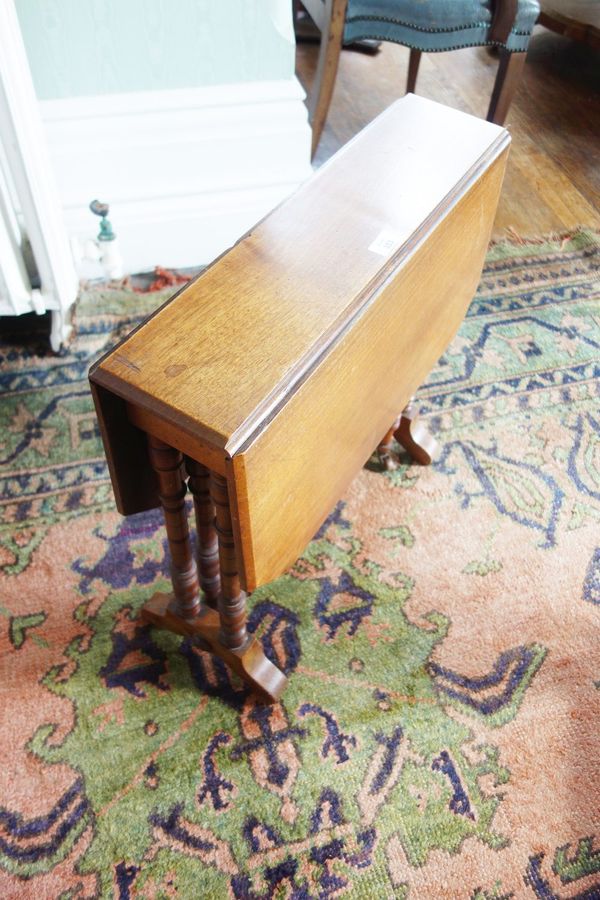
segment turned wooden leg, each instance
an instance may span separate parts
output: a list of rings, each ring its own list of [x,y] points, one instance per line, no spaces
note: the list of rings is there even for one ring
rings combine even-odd
[[[197,539],[197,560],[201,586],[206,603],[213,608],[217,608],[221,587],[218,542],[217,532],[215,526],[215,507],[210,494],[210,472],[208,468],[189,457],[185,457],[185,464],[189,477],[189,487],[194,499]]]
[[[415,49],[411,49],[410,51],[408,72],[406,92],[409,93],[415,93],[416,89],[416,84],[419,66],[421,59],[422,51]]]
[[[171,576],[177,613],[187,619],[193,618],[200,610],[199,585],[196,564],[192,552],[185,506],[186,485],[182,476],[182,456],[180,452],[172,448],[155,437],[148,435],[148,441],[150,461],[157,476],[160,501],[163,509],[171,559]]]
[[[400,418],[400,422],[395,431],[394,436],[397,442],[403,446],[415,461],[423,465],[429,465],[438,452],[439,448],[435,438],[429,433],[424,424],[418,421],[418,408],[412,398],[402,412]]]
[[[417,421],[418,417],[418,409],[412,398],[399,416],[388,430],[378,446],[377,451],[381,464],[389,471],[395,469],[398,464],[392,449],[393,438],[406,449],[414,461],[424,465],[429,465],[437,454],[439,449],[437,442],[422,423]]]
[[[397,464],[394,458],[392,447],[392,443],[394,438],[395,433],[400,423],[400,417],[398,417],[389,429],[377,448],[377,452],[379,457],[380,462],[386,470],[390,471],[396,468]]]
[[[220,637],[224,645],[232,649],[239,649],[244,647],[248,640],[246,628],[246,596],[240,585],[226,479],[216,473],[212,473],[210,486],[212,499],[216,509],[216,528],[218,535],[218,542],[221,577],[221,592],[218,605],[221,627]]]
[[[511,53],[505,50],[501,50],[498,70],[487,115],[487,120],[499,125],[504,124],[509,108],[520,81],[526,57],[526,52]]]
[[[184,506],[186,487],[182,475],[182,457],[180,453],[154,438],[149,436],[150,457],[158,478],[160,499],[163,506],[172,560],[173,594],[157,593],[144,605],[141,614],[142,621],[178,634],[191,637],[198,645],[223,659],[231,669],[240,676],[263,701],[272,702],[279,698],[287,682],[285,675],[266,657],[259,641],[246,632],[246,596],[241,587],[238,570],[226,479],[187,458],[190,486],[194,496],[198,528],[199,556],[208,595],[215,597],[219,580],[215,567],[213,549],[215,529],[218,537],[218,558],[221,588],[217,600],[218,610],[199,600],[199,586],[196,565],[192,552]],[[216,525],[211,521],[216,507]]]

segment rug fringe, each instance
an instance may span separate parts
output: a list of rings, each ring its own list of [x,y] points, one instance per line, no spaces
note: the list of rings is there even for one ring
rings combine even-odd
[[[561,251],[569,241],[581,236],[587,237],[592,240],[600,238],[600,228],[581,224],[563,231],[556,231],[541,235],[521,235],[512,225],[505,228],[506,234],[491,240],[489,246],[489,250],[504,244],[511,246],[539,246],[547,244],[558,244]]]
[[[133,287],[133,290],[137,293],[151,293],[163,290],[168,287],[174,287],[178,285],[188,283],[192,277],[191,275],[184,275],[173,270],[164,268],[160,266],[156,266],[153,273],[155,277],[148,287],[144,288]]]

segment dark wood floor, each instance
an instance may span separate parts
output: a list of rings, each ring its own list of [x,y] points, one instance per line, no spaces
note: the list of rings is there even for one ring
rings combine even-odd
[[[579,224],[600,226],[600,53],[538,26],[532,39],[523,79],[506,122],[514,140],[503,193],[493,235],[500,238],[509,228],[523,236],[568,230]],[[351,51],[343,51],[329,118],[314,162],[321,164],[404,91],[408,61],[408,49],[385,43],[375,57]],[[497,64],[496,59],[485,47],[423,56],[417,88],[419,94],[478,115],[485,115]],[[310,85],[316,64],[317,46],[300,43],[297,52],[297,69],[301,82]]]

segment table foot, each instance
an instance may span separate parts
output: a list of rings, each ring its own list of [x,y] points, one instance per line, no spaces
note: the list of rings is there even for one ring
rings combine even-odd
[[[220,618],[218,612],[205,604],[201,606],[198,614],[188,620],[178,613],[175,599],[173,594],[158,592],[142,608],[140,617],[144,623],[185,636],[193,637],[200,647],[223,659],[230,669],[240,676],[263,702],[272,703],[279,699],[287,683],[287,678],[265,655],[260,643],[254,636],[248,636],[244,645],[236,650],[223,645],[220,635]]]
[[[246,594],[241,588],[227,483],[225,478],[188,457],[185,461],[194,502],[197,529],[198,561],[197,566],[192,550],[185,506],[186,485],[183,475],[183,458],[180,452],[149,433],[148,440],[150,461],[155,471],[161,504],[163,508],[171,560],[172,593],[156,593],[143,607],[141,617],[144,622],[181,635],[193,637],[198,646],[218,656],[249,685],[261,700],[272,703],[279,698],[287,682],[283,673],[267,659],[259,641],[247,632]],[[203,600],[200,596],[200,583],[203,589]]]
[[[429,465],[439,452],[439,445],[423,423],[418,421],[419,410],[416,404],[411,400],[389,429],[377,448],[377,452],[382,465],[388,472],[397,468],[398,462],[393,450],[393,438],[406,450],[414,461],[422,465]]]
[[[393,451],[393,441],[396,431],[400,424],[400,417],[398,417],[389,429],[377,448],[377,452],[381,465],[388,471],[392,471],[397,468],[398,464],[396,457]]]
[[[429,465],[439,452],[439,446],[436,440],[429,432],[424,424],[418,420],[419,412],[417,405],[411,400],[401,413],[399,424],[394,432],[394,436],[398,443],[407,451],[414,461],[422,465]]]

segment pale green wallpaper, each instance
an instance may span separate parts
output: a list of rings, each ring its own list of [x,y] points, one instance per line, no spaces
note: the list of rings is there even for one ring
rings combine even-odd
[[[291,0],[15,0],[38,99],[51,99],[120,92],[171,89],[248,81],[289,79],[294,71],[293,35],[291,28]]]

